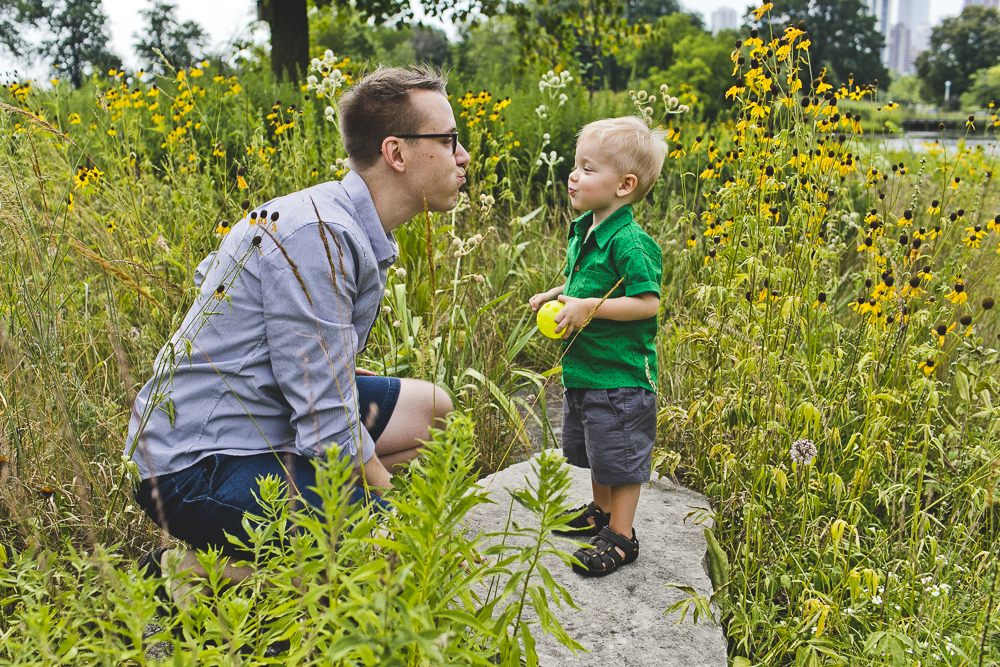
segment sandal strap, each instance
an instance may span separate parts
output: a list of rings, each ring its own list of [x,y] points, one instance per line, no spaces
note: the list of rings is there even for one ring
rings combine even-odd
[[[603,527],[594,539],[594,543],[596,547],[599,540],[604,540],[615,546],[619,547],[627,554],[638,549],[638,544],[635,538],[635,533],[633,528],[633,537],[631,540],[615,532],[608,527]]]

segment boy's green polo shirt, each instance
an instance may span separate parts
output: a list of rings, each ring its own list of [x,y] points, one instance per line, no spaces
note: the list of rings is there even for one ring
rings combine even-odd
[[[631,206],[625,205],[607,218],[588,236],[593,219],[591,211],[571,222],[567,252],[565,295],[579,298],[604,297],[620,279],[625,277],[608,297],[636,296],[650,291],[659,296],[662,273],[662,250],[633,220]],[[654,342],[657,329],[656,315],[647,319],[625,322],[594,318],[578,335],[573,335],[562,343],[568,350],[563,358],[562,378],[564,387],[596,389],[624,387],[644,387],[653,391],[657,375],[657,358]]]

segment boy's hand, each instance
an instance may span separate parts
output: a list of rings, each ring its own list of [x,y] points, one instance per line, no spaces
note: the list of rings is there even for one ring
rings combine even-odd
[[[528,302],[533,313],[537,313],[540,308],[546,303],[556,298],[563,293],[565,285],[561,285],[548,290],[548,291],[536,294],[530,298]]]
[[[563,339],[567,339],[576,331],[583,327],[597,303],[597,299],[584,299],[559,295],[557,300],[565,305],[555,317],[556,326],[555,333],[561,333]]]
[[[533,313],[537,313],[540,307],[550,300],[549,292],[537,293],[529,299],[529,304]]]

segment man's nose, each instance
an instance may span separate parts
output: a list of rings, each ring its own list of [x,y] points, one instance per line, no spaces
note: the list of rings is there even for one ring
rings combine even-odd
[[[470,162],[470,156],[460,141],[457,145],[455,156],[457,166],[464,166]]]

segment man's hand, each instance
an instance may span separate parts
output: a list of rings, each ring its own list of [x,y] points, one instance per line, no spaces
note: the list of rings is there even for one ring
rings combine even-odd
[[[356,375],[361,376],[376,376],[377,373],[360,367],[356,367]]]
[[[583,327],[591,315],[591,311],[598,305],[600,299],[589,298],[583,299],[560,294],[557,300],[565,305],[555,316],[556,327],[555,331],[557,334],[561,333],[563,339],[568,339],[573,333]]]

